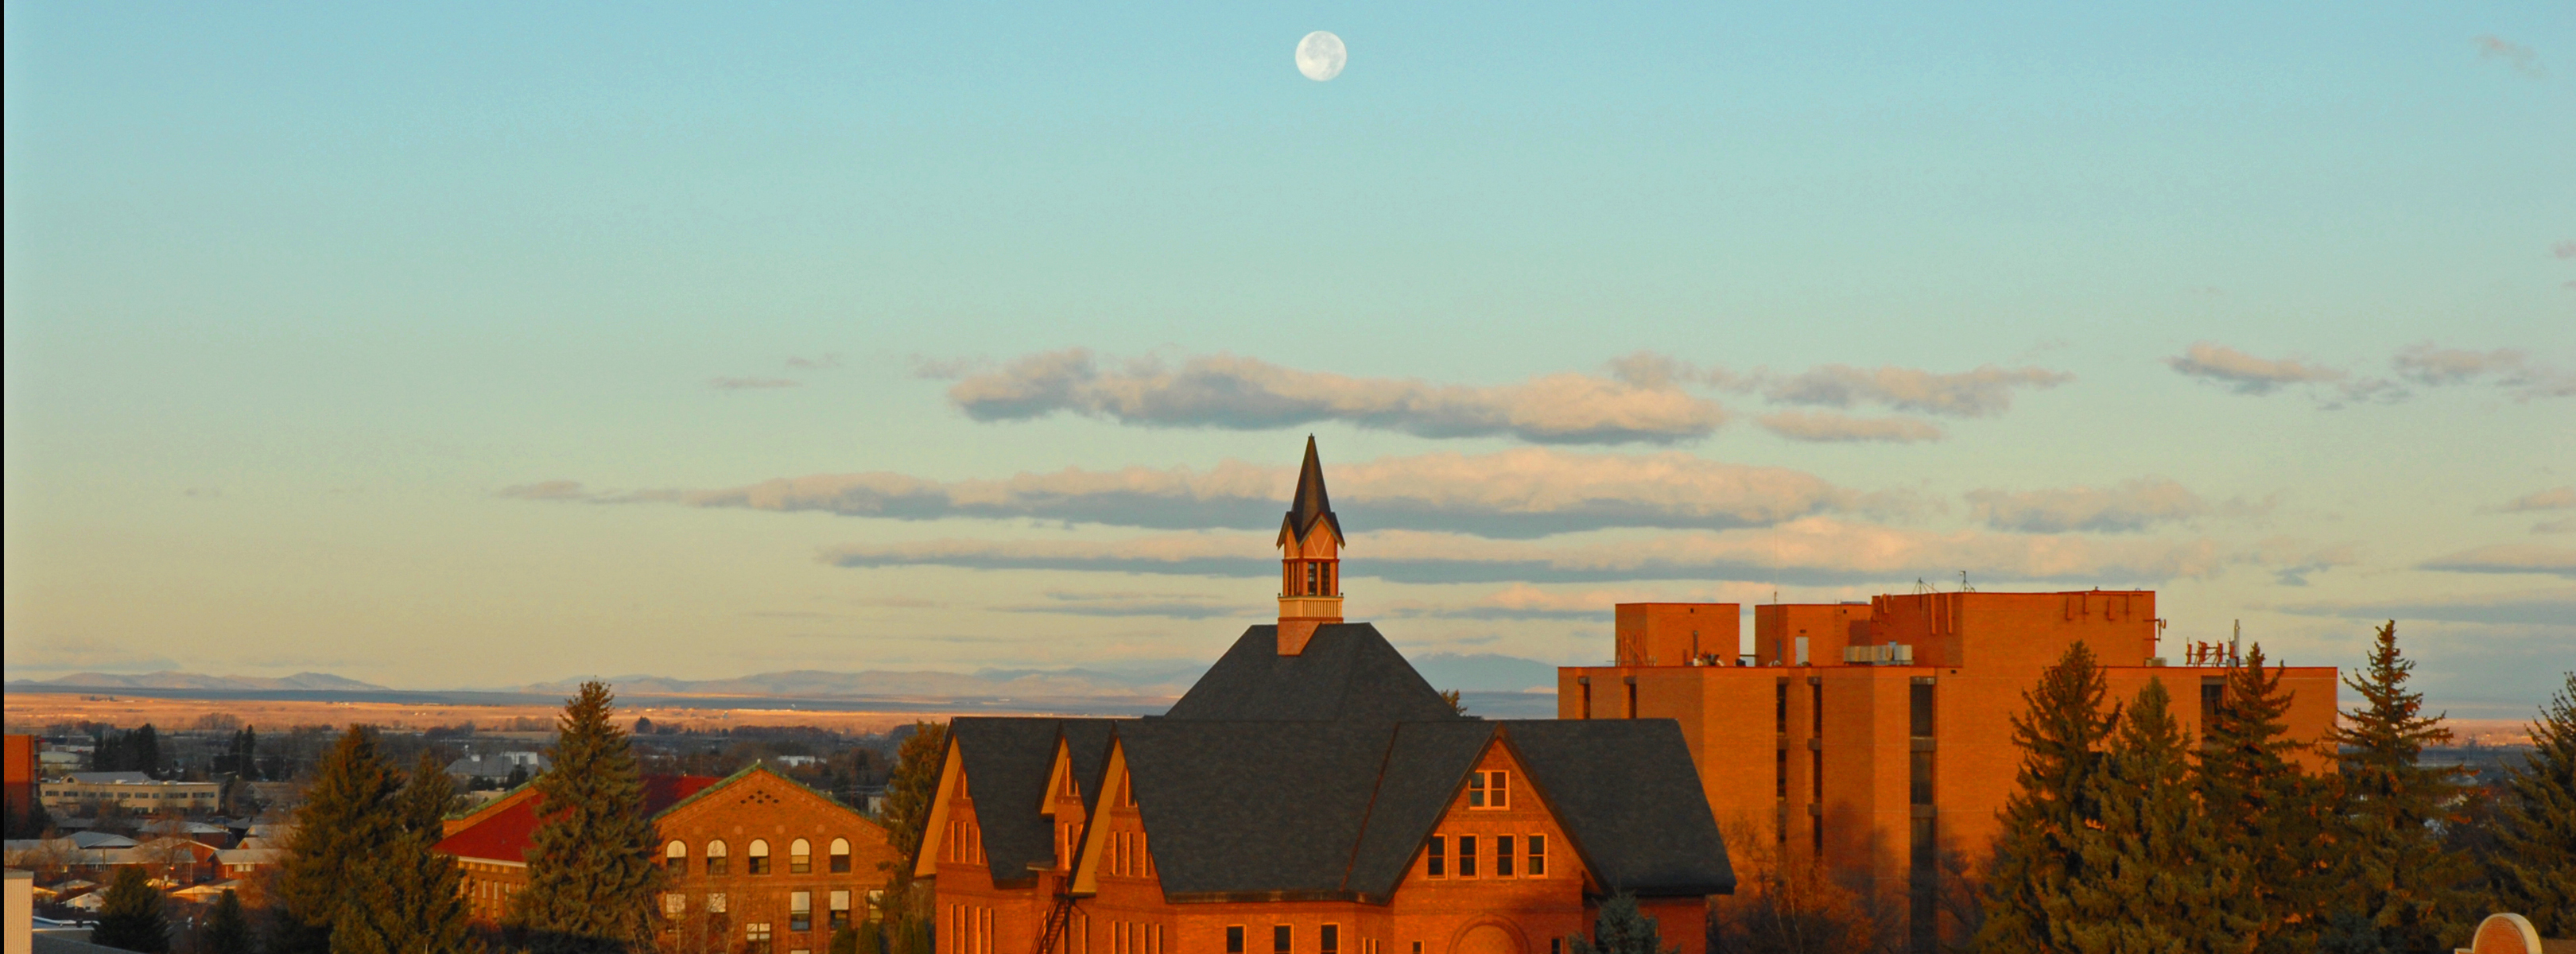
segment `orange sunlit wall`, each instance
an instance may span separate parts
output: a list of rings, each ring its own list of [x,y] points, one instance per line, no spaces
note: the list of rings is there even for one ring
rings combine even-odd
[[[1685,638],[1667,627],[1732,605],[1709,603],[1699,615],[1658,603],[1652,611],[1619,606],[1620,665],[1560,669],[1561,718],[1671,718],[1679,721],[1713,810],[1731,838],[1769,837],[1791,857],[1820,857],[1842,882],[1879,894],[1909,911],[1909,947],[1928,951],[1957,926],[1942,924],[1939,871],[1981,857],[1997,832],[1996,814],[2011,795],[2022,752],[2012,744],[2011,719],[2025,709],[2022,694],[2078,640],[2094,650],[2107,684],[2106,704],[2125,704],[2151,681],[2163,682],[2185,733],[2197,734],[2209,707],[2219,705],[2226,669],[2168,665],[2156,655],[2161,626],[2150,591],[2081,591],[2056,593],[1932,593],[1881,596],[1866,604],[1756,605],[1755,652],[1746,665],[1640,665],[1628,648],[1670,646]],[[2294,700],[2285,718],[2293,739],[2315,741],[2334,723],[2338,671],[2331,667],[2284,668],[2281,686]],[[1881,647],[1873,662],[1846,662],[1845,647]],[[2303,755],[2308,770],[2324,770],[2323,754]],[[1906,650],[1911,662],[1898,664],[1890,642]],[[1799,665],[1799,639],[1806,640],[1806,665]]]

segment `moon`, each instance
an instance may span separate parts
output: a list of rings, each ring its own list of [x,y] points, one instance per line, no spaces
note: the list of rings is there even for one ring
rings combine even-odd
[[[1301,39],[1296,49],[1295,58],[1298,69],[1307,78],[1320,82],[1332,80],[1342,72],[1347,62],[1347,52],[1343,40],[1333,33],[1319,30],[1310,33]]]

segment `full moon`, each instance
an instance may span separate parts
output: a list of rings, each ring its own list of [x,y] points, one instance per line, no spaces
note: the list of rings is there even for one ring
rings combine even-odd
[[[1308,34],[1302,38],[1296,49],[1295,58],[1298,69],[1305,77],[1319,82],[1332,80],[1342,72],[1347,62],[1347,53],[1343,41],[1333,33],[1319,30]]]

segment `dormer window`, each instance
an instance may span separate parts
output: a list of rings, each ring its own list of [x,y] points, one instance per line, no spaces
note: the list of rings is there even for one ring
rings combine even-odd
[[[1508,771],[1504,770],[1473,771],[1469,774],[1468,795],[1469,808],[1490,809],[1503,809],[1509,807],[1509,792]]]

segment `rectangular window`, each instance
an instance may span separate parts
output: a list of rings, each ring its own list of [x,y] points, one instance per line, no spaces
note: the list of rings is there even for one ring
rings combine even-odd
[[[747,859],[747,873],[754,875],[764,875],[770,872],[769,858],[764,855],[749,855]]]
[[[847,853],[839,853],[829,856],[829,872],[834,873],[849,873],[852,869],[851,855]]]
[[[1777,749],[1775,753],[1775,801],[1786,802],[1788,789],[1787,770],[1788,753],[1786,749]]]
[[[1504,835],[1495,837],[1494,876],[1500,878],[1513,877],[1515,856],[1515,836]]]
[[[1775,684],[1775,734],[1785,735],[1787,731],[1788,717],[1788,698],[1789,690],[1786,681]]]
[[[1812,732],[1815,737],[1821,738],[1824,725],[1824,695],[1821,683],[1811,685]]]
[[[1929,738],[1935,735],[1934,685],[1930,681],[1918,680],[1910,685],[1909,709],[1910,736],[1917,738]]]
[[[709,894],[706,909],[711,913],[719,914],[726,913],[728,909],[728,899],[725,893],[718,892]]]
[[[1930,953],[1938,950],[1937,931],[1938,858],[1934,818],[1912,818],[1910,835],[1911,849],[1909,880],[1909,946],[1913,951]]]
[[[746,940],[748,948],[754,954],[767,954],[770,948],[772,934],[770,922],[754,922],[746,924]]]
[[[1226,954],[1245,954],[1245,927],[1240,925],[1234,925],[1226,927]]]
[[[1530,877],[1544,877],[1547,873],[1546,866],[1547,836],[1540,834],[1533,834],[1526,837],[1526,874]]]
[[[685,899],[683,895],[675,893],[664,894],[664,911],[667,917],[675,919],[682,917],[685,912]]]
[[[1446,863],[1445,851],[1447,840],[1445,836],[1435,835],[1430,837],[1428,848],[1426,854],[1426,877],[1437,879],[1446,877],[1445,867]]]
[[[1507,808],[1509,800],[1508,773],[1502,770],[1473,771],[1468,774],[1468,807],[1473,808],[1487,808],[1494,809]]]
[[[1274,926],[1274,938],[1273,949],[1276,954],[1287,954],[1291,951],[1292,941],[1292,930],[1290,926],[1282,924]]]
[[[790,931],[811,931],[812,895],[811,891],[795,891],[790,894]]]
[[[1478,771],[1468,773],[1468,803],[1470,807],[1479,808],[1485,807],[1486,803],[1485,780],[1485,773]]]
[[[1823,769],[1823,755],[1821,751],[1812,751],[1811,756],[1811,800],[1818,805],[1822,803],[1824,792]]]
[[[1339,954],[1339,925],[1328,923],[1321,926],[1319,932],[1319,947],[1321,954]]]
[[[1462,835],[1457,837],[1458,847],[1458,856],[1457,860],[1458,878],[1474,878],[1478,876],[1478,865],[1477,836]]]
[[[707,859],[706,870],[709,876],[722,876],[728,874],[729,860],[728,856],[711,854]]]
[[[1933,805],[1935,753],[1930,751],[1915,751],[1909,753],[1909,779],[1910,803],[1914,805]]]

